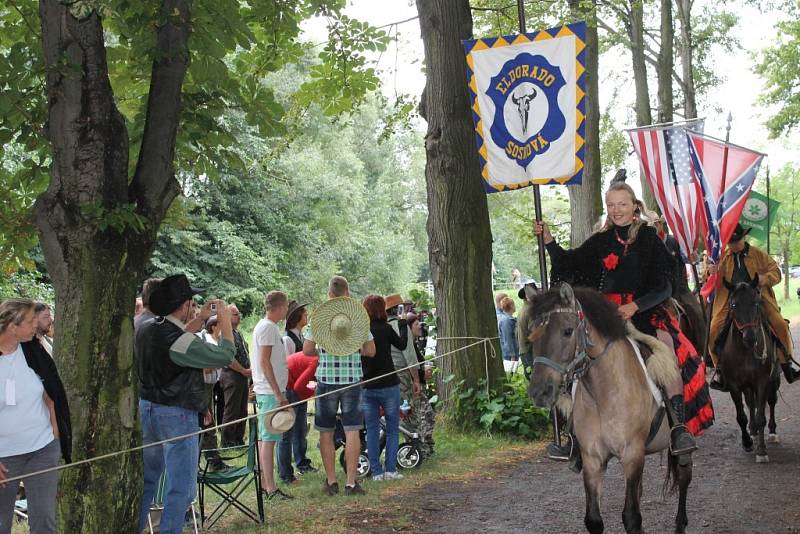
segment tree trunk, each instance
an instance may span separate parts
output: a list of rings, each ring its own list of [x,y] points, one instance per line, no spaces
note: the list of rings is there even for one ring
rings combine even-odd
[[[659,112],[658,123],[673,122],[674,112],[672,76],[674,64],[674,48],[673,44],[674,34],[672,15],[672,0],[661,0],[661,20],[660,35],[661,45],[659,50],[657,74],[658,88],[658,108]]]
[[[693,72],[693,47],[691,21],[691,11],[694,0],[677,0],[676,4],[678,15],[680,22],[680,51],[683,83],[682,88],[684,100],[684,116],[686,120],[690,119],[697,118],[697,109],[695,97],[695,88]]]
[[[78,21],[69,13],[69,6],[57,0],[40,0],[40,11],[44,56],[48,74],[46,83],[49,105],[48,135],[54,151],[49,188],[35,201],[35,215],[47,268],[56,292],[56,322],[55,357],[68,394],[73,422],[73,461],[128,448],[141,441],[137,423],[137,384],[133,369],[133,302],[165,210],[178,192],[172,164],[179,106],[172,110],[159,109],[151,124],[154,95],[171,96],[170,105],[179,104],[180,86],[188,63],[187,44],[189,15],[185,0],[166,0],[162,7],[165,23],[159,27],[148,110],[148,127],[173,122],[172,138],[160,131],[156,150],[144,149],[150,135],[146,132],[139,158],[156,158],[163,172],[154,171],[145,179],[135,175],[129,186],[128,165],[129,141],[124,119],[117,109],[108,76],[102,24],[96,13]],[[59,532],[135,532],[141,488],[141,452],[64,470],[60,478]],[[171,84],[163,83],[163,72],[170,71]]]
[[[471,11],[467,0],[418,0],[417,5],[424,48],[427,78],[420,104],[420,112],[428,124],[425,140],[427,161],[426,165],[429,251],[438,321],[437,332],[439,338],[464,337],[497,337],[497,326],[491,288],[492,241],[486,195],[483,189],[466,82],[466,63],[461,41],[472,37]],[[498,357],[485,361],[484,346],[479,345],[471,349],[442,359],[441,363],[445,376],[452,373],[468,387],[475,386],[480,378],[488,378],[491,386],[497,386],[504,377],[502,359]],[[468,344],[471,340],[442,340],[437,345],[439,353],[451,351]],[[494,342],[496,353],[500,354],[499,343]],[[449,398],[449,391],[442,391],[444,398]],[[469,414],[457,414],[462,420]]]
[[[630,0],[630,17],[626,27],[631,45],[632,68],[635,87],[635,102],[636,122],[637,126],[645,126],[653,123],[649,90],[647,66],[645,56],[643,0]],[[643,200],[649,209],[657,209],[657,203],[645,176],[640,171],[640,178],[643,195]]]
[[[578,19],[583,19],[587,22],[586,47],[586,106],[585,155],[583,181],[581,186],[568,186],[571,218],[571,246],[576,247],[583,243],[592,233],[593,227],[602,213],[602,200],[601,196],[602,174],[599,127],[600,121],[599,87],[598,83],[599,67],[599,56],[596,8],[574,0],[569,0],[570,8]]]

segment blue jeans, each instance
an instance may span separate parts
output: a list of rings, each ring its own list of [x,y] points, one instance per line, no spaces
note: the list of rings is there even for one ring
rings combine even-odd
[[[364,388],[362,398],[362,404],[366,425],[368,455],[373,476],[396,471],[397,454],[399,443],[399,428],[400,390],[399,386],[390,386],[392,387],[371,389]],[[385,471],[381,466],[380,459],[380,407],[383,407],[386,423]]]
[[[183,527],[185,514],[196,494],[197,471],[199,458],[199,440],[197,435],[184,439],[143,449],[144,471],[144,487],[139,516],[139,532],[147,525],[147,516],[162,474],[166,470],[166,486],[164,492],[164,506],[160,523],[160,532],[167,534],[181,534]],[[139,404],[139,413],[144,444],[199,431],[198,412],[183,408],[163,405],[140,399]]]
[[[298,469],[302,470],[312,463],[306,456],[307,448],[307,402],[295,405],[295,422],[292,429],[284,433],[278,447],[277,455],[279,477],[284,481],[290,481],[295,478],[292,466],[292,454]],[[290,404],[300,400],[296,393],[291,390],[286,390],[286,397]]]
[[[363,427],[363,415],[361,405],[361,395],[362,387],[345,384],[338,385],[334,384],[327,384],[319,382],[316,389],[316,395],[326,395],[316,399],[315,427],[321,432],[334,432],[336,426],[337,412],[341,409],[341,421],[344,431],[360,431]]]

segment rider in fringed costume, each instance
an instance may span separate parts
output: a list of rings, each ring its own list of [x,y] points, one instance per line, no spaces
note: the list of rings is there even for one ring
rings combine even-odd
[[[633,325],[642,332],[657,337],[675,352],[683,383],[664,386],[675,417],[672,421],[671,446],[672,454],[678,456],[690,453],[697,448],[692,434],[697,435],[713,424],[714,415],[705,375],[705,365],[692,344],[680,330],[677,319],[666,305],[672,291],[669,278],[671,258],[654,228],[647,225],[643,218],[645,207],[624,180],[624,171],[614,179],[606,195],[608,218],[604,226],[575,250],[566,250],[554,241],[545,223],[535,223],[536,234],[542,233],[552,262],[552,276],[554,284],[561,282],[597,289],[610,301],[618,305],[621,317],[632,320]]]

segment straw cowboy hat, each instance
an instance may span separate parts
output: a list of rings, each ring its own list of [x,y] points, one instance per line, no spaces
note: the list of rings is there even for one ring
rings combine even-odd
[[[388,310],[397,306],[404,303],[404,302],[400,294],[393,294],[385,297],[385,309]]]
[[[287,407],[276,412],[265,414],[265,427],[267,431],[272,434],[284,433],[292,429],[295,421],[295,411],[293,407]]]
[[[366,310],[358,300],[348,297],[338,297],[329,300],[315,308],[309,319],[311,331],[314,342],[323,348],[329,355],[338,356],[344,356],[356,353],[368,339],[370,328],[370,322]]]

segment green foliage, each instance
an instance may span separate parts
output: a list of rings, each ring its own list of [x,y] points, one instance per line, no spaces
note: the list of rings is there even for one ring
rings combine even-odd
[[[243,124],[262,139],[286,133],[285,113],[316,105],[331,116],[345,112],[358,104],[379,84],[377,75],[364,54],[368,51],[384,49],[389,39],[385,33],[341,14],[344,0],[255,0],[247,3],[236,0],[202,0],[191,3],[190,65],[182,87],[181,124],[177,134],[176,169],[183,182],[192,177],[219,178],[221,169],[243,173],[253,164],[239,148]],[[0,118],[0,205],[4,214],[0,219],[0,270],[10,270],[26,263],[25,254],[36,242],[35,229],[28,216],[33,201],[49,184],[50,146],[46,136],[48,108],[37,2],[27,1],[0,8]],[[100,16],[105,38],[108,72],[118,109],[123,114],[130,139],[130,174],[134,172],[143,133],[152,66],[155,59],[155,32],[172,13],[160,13],[159,3],[126,0],[69,0],[71,15],[80,19]],[[103,211],[88,198],[83,214],[101,229],[142,226],[127,206],[103,206]],[[295,63],[309,63],[317,77],[294,82],[290,99],[282,103],[266,81],[267,76]],[[330,22],[326,47],[321,52],[300,40],[302,21],[315,16],[327,16]],[[80,73],[81,66],[64,63],[57,68]],[[232,113],[238,114],[235,121],[228,120]]]
[[[147,225],[147,220],[136,212],[136,206],[133,204],[120,204],[109,210],[105,208],[102,204],[96,202],[94,203],[88,203],[81,206],[81,215],[87,223],[93,225],[100,231],[104,231],[110,227],[121,234],[127,227],[138,233],[143,231]]]
[[[409,290],[409,297],[417,310],[430,310],[434,307],[433,296],[423,289],[415,288]]]
[[[488,433],[495,433],[535,440],[540,438],[546,431],[548,424],[548,411],[533,407],[527,396],[527,381],[523,375],[515,373],[508,376],[500,392],[491,390],[487,393],[484,378],[479,381],[477,387],[465,389],[463,380],[453,388],[452,397],[455,411],[460,414],[466,414],[466,418],[479,421],[478,427]]]
[[[532,222],[534,218],[533,191],[529,188],[492,194],[488,198],[493,240],[493,259],[496,271],[494,279],[496,284],[509,284],[511,280],[511,273],[514,268],[519,269],[524,278],[528,277],[540,280],[536,249],[537,243],[532,231]],[[569,242],[571,220],[567,193],[564,188],[541,188],[543,216],[550,226],[556,239],[563,243]]]
[[[800,122],[800,92],[796,89],[800,83],[800,20],[795,16],[793,20],[777,23],[778,32],[775,39],[776,45],[765,49],[755,70],[765,81],[766,89],[762,95],[762,101],[766,104],[771,106],[774,114],[766,122],[771,137],[777,137],[783,133],[787,133],[797,127]],[[792,10],[796,15],[800,9],[796,7]]]
[[[18,297],[29,298],[49,303],[54,303],[54,291],[52,285],[43,279],[39,273],[23,270],[19,270],[6,276],[0,277],[0,301],[7,298]]]
[[[260,295],[277,288],[287,291],[292,298],[311,303],[323,300],[330,276],[343,273],[349,280],[354,294],[405,292],[420,280],[427,258],[427,236],[425,228],[424,154],[413,132],[394,133],[381,142],[386,117],[381,98],[371,98],[356,112],[330,119],[315,105],[291,119],[291,135],[264,140],[249,129],[241,116],[227,116],[238,140],[240,158],[258,163],[246,169],[222,168],[217,180],[186,177],[187,199],[172,209],[161,231],[152,260],[151,275],[160,276],[183,271],[196,283],[231,301],[244,298],[246,309],[240,308],[244,315],[263,313]],[[279,99],[288,105],[294,94],[288,85],[304,78],[303,70],[294,65],[267,79]]]

